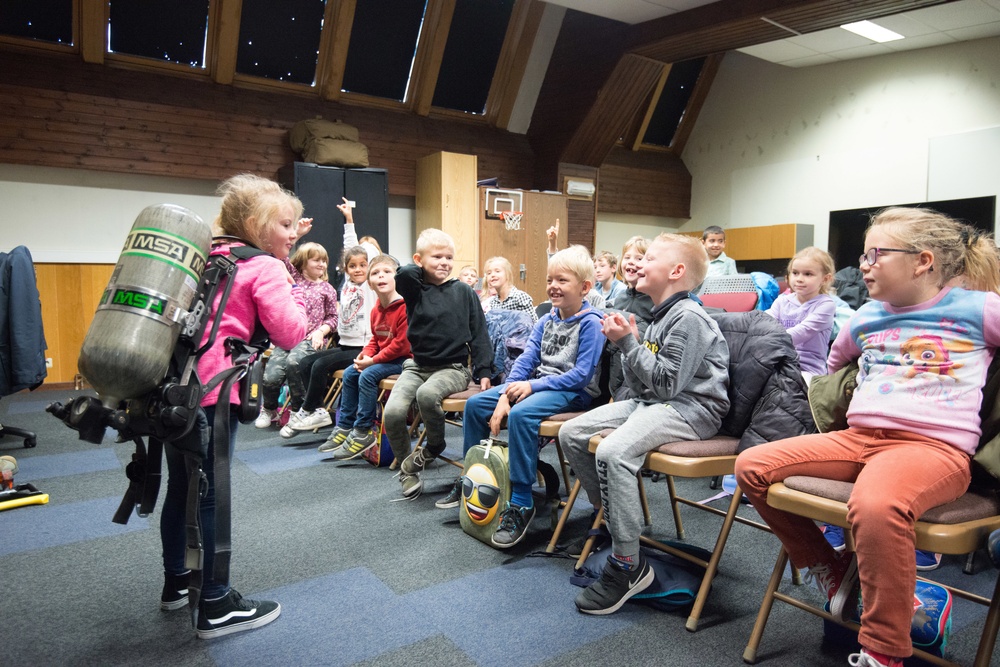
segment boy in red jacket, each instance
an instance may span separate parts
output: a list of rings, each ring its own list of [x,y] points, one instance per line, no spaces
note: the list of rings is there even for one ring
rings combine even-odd
[[[408,339],[405,303],[396,290],[394,277],[399,264],[392,256],[380,255],[370,260],[368,279],[378,298],[378,302],[371,312],[371,325],[372,337],[352,365],[344,370],[339,421],[330,438],[319,447],[320,452],[334,451],[333,458],[337,460],[348,460],[360,456],[378,442],[373,429],[380,381],[388,377],[401,373],[403,361],[412,356]]]

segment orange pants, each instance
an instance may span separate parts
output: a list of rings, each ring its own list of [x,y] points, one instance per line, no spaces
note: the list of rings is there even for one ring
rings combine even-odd
[[[857,553],[863,603],[862,625],[859,640],[864,648],[903,658],[912,655],[910,635],[915,583],[915,521],[927,510],[960,497],[968,488],[971,472],[969,455],[950,445],[908,431],[854,429],[797,437],[752,447],[737,457],[736,470],[737,483],[785,547],[792,562],[800,568],[831,562],[835,554],[813,520],[768,507],[766,501],[769,485],[796,475],[855,482],[847,512]]]

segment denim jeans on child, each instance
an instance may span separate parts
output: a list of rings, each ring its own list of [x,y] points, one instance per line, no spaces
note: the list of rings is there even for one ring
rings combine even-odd
[[[219,599],[229,591],[229,581],[214,581],[213,576],[215,548],[215,517],[214,452],[215,448],[213,429],[216,407],[208,406],[199,414],[194,428],[179,444],[180,448],[171,443],[166,443],[165,447],[168,475],[167,488],[161,513],[160,528],[163,552],[164,569],[167,574],[178,575],[188,572],[185,563],[186,537],[185,533],[188,478],[183,450],[198,450],[200,439],[207,434],[208,440],[207,455],[202,464],[208,483],[208,489],[200,504],[200,520],[204,553],[203,567],[204,579],[202,590],[203,599]],[[231,458],[233,454],[238,423],[237,406],[232,406],[230,414],[230,438],[228,444]]]
[[[376,415],[376,405],[379,393],[379,383],[388,376],[401,374],[403,358],[390,362],[374,364],[361,371],[356,370],[353,364],[347,367],[344,371],[338,427],[348,429],[355,428],[362,432],[371,429]]]
[[[537,469],[539,428],[542,421],[556,413],[582,411],[589,403],[589,395],[582,398],[580,392],[546,390],[530,394],[513,405],[508,416],[508,444],[509,472],[513,495],[512,502],[521,506],[531,506],[531,489],[536,479]],[[495,387],[471,397],[466,403],[463,421],[464,437],[464,453],[490,435],[489,421],[499,400],[501,387]]]

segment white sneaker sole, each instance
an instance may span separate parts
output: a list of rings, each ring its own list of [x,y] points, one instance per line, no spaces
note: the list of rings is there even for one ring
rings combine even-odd
[[[199,639],[211,639],[243,631],[259,628],[272,622],[280,616],[281,610],[280,603],[273,611],[254,619],[218,628],[209,630],[196,629],[196,634]]]

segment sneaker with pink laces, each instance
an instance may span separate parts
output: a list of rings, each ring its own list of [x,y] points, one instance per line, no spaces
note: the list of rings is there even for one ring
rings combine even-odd
[[[838,557],[830,563],[818,564],[808,569],[804,580],[814,582],[820,592],[826,596],[829,602],[830,612],[835,618],[843,620],[852,608],[847,602],[857,599],[858,589],[858,576],[856,555],[852,553],[843,557]]]
[[[892,657],[888,663],[883,663],[872,656],[863,648],[860,653],[851,654],[848,658],[848,664],[852,667],[904,667],[903,659]]]

